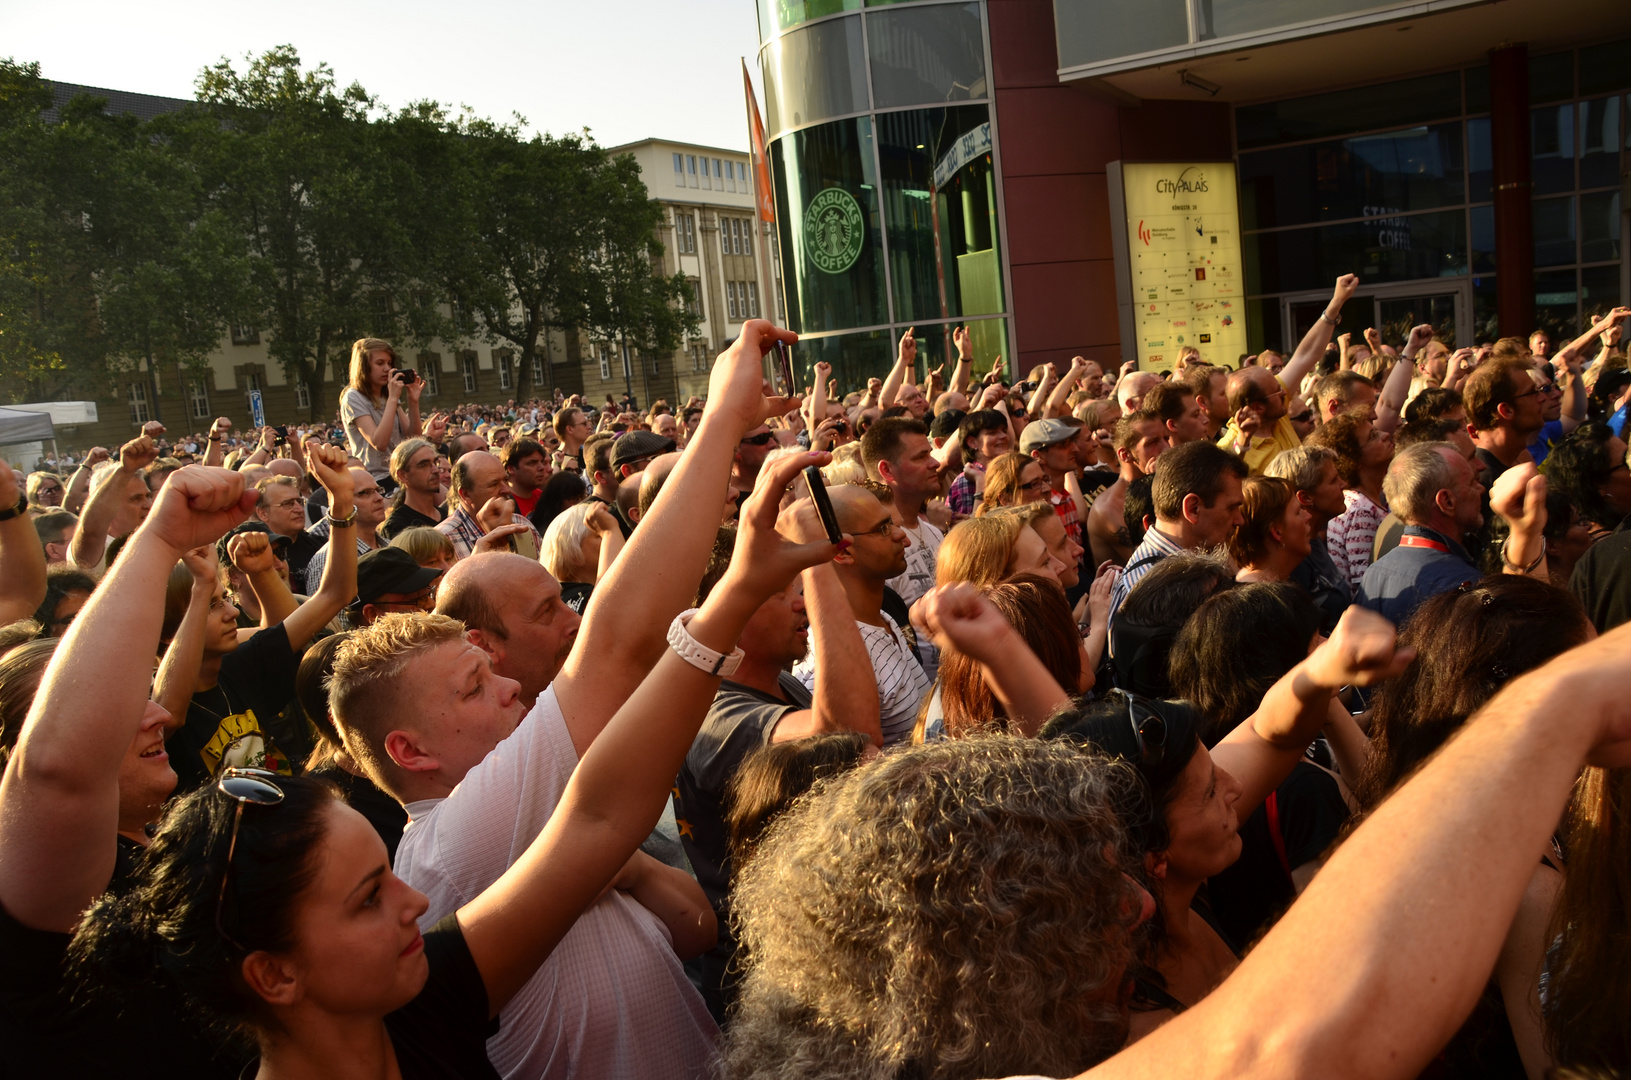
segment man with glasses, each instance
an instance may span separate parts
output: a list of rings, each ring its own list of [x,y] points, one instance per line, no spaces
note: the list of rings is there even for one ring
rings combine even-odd
[[[861,440],[861,456],[869,477],[887,486],[893,494],[893,518],[908,537],[905,572],[886,583],[908,606],[935,586],[936,558],[944,534],[921,514],[927,501],[943,493],[939,464],[934,460],[928,430],[921,420],[894,416],[875,423]]]
[[[353,497],[357,513],[355,528],[355,544],[359,559],[384,546],[385,542],[376,532],[385,519],[387,503],[379,484],[366,470],[359,467],[349,468],[355,487]],[[310,559],[303,582],[306,594],[315,593],[320,585],[333,540],[332,536]],[[323,522],[311,531],[316,532],[327,523]],[[326,536],[329,529],[320,529]]]
[[[1082,546],[1083,532],[1081,521],[1088,513],[1079,493],[1067,489],[1066,480],[1078,467],[1076,443],[1083,421],[1071,418],[1037,420],[1025,425],[1021,431],[1019,450],[1041,464],[1049,480],[1050,488],[1045,498],[1063,523],[1071,540]]]
[[[370,551],[357,561],[357,598],[347,609],[348,622],[354,628],[370,626],[383,614],[425,612],[434,611],[442,570],[420,566],[406,550],[389,546]]]
[[[854,485],[835,485],[828,492],[837,520],[850,545],[832,560],[870,659],[877,687],[882,735],[887,747],[910,737],[920,705],[931,684],[914,653],[912,639],[883,608],[888,582],[905,573],[907,535],[881,500],[890,497],[890,489],[880,483],[866,488]],[[793,675],[811,692],[817,682],[816,659],[813,655],[793,667]]]
[[[1469,425],[1475,446],[1480,481],[1487,490],[1504,471],[1526,459],[1529,444],[1545,427],[1547,401],[1528,361],[1517,356],[1505,355],[1492,358],[1472,374],[1462,390]]]
[[[753,490],[762,464],[775,443],[775,432],[762,423],[740,440],[734,457],[730,483],[733,497],[739,509]]]
[[[44,551],[48,566],[68,564],[68,553],[78,522],[77,516],[61,509],[49,509],[34,518],[35,527]]]
[[[283,476],[271,476],[256,484],[260,496],[255,511],[256,516],[274,535],[287,537],[290,541],[287,559],[294,582],[303,583],[312,557],[324,546],[325,540],[309,532],[306,527],[306,505],[295,480]]]
[[[581,451],[584,444],[593,432],[593,425],[581,408],[569,407],[558,413],[554,422],[554,429],[560,438],[563,457],[576,461],[580,470],[585,466]]]
[[[1108,560],[1125,566],[1135,546],[1124,519],[1125,501],[1130,484],[1153,471],[1157,458],[1171,447],[1171,431],[1158,414],[1140,411],[1125,415],[1114,425],[1113,444],[1119,465],[1117,480],[1095,498],[1086,520],[1086,531],[1093,567]]]

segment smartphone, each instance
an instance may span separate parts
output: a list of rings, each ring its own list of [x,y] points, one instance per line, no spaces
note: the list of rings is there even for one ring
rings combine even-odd
[[[287,443],[288,439],[288,426],[275,426],[273,429],[276,435],[276,441],[280,444]]]
[[[409,368],[405,369],[395,369],[402,372],[403,376],[403,382],[405,386],[411,386],[418,382],[420,377],[415,369]]]
[[[771,366],[772,384],[775,394],[784,398],[793,396],[795,391],[788,347],[784,341],[776,340],[774,346]]]
[[[820,468],[812,465],[803,470],[803,474],[810,489],[812,500],[820,517],[830,542],[836,545],[841,541],[842,535]]]

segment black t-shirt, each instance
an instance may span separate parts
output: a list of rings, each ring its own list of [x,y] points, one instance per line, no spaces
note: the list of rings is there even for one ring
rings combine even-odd
[[[216,774],[224,761],[228,765],[264,768],[287,775],[293,774],[305,733],[296,728],[284,709],[295,696],[294,681],[300,657],[291,649],[286,629],[280,624],[257,633],[223,658],[217,686],[192,696],[184,726],[170,736],[168,750],[178,778],[177,795],[192,790]]]
[[[1100,494],[1119,479],[1119,473],[1111,470],[1098,469],[1084,470],[1080,475],[1080,484],[1085,502],[1089,508]]]
[[[366,777],[358,776],[331,763],[313,770],[312,776],[328,781],[340,789],[348,805],[363,815],[388,848],[388,857],[393,864],[396,851],[408,820],[406,812],[394,798],[382,791]]]
[[[377,530],[377,534],[383,537],[388,541],[400,532],[412,527],[434,527],[447,517],[446,503],[437,507],[441,518],[432,519],[407,505],[405,501],[393,507]]]
[[[561,589],[562,601],[576,613],[583,615],[593,590],[594,585],[577,582],[561,582]]]
[[[326,544],[326,538],[317,536],[306,530],[302,529],[289,546],[285,554],[290,570],[291,580],[302,583],[305,579],[306,571],[314,554]]]
[[[1297,895],[1288,872],[1281,862],[1270,829],[1267,805],[1259,808],[1241,824],[1242,852],[1237,862],[1208,881],[1208,892],[1214,916],[1230,938],[1244,946],[1250,943],[1282,914]],[[1349,813],[1335,778],[1317,766],[1301,760],[1271,798],[1275,799],[1280,836],[1291,870],[1317,859],[1336,838]]]
[[[731,871],[724,803],[727,787],[748,754],[770,742],[775,726],[786,713],[811,707],[812,696],[797,679],[785,672],[778,676],[780,698],[729,680],[723,681],[682,766],[677,783],[676,813],[684,849],[699,882],[718,916],[719,938],[715,948],[702,957],[704,998],[716,1019],[723,1017],[729,992],[725,975],[735,950],[735,940],[730,931],[728,901]]]
[[[0,907],[0,1075],[20,1078],[154,1080],[235,1080],[251,1055],[208,1034],[210,1028],[176,1011],[173,996],[156,994],[139,998],[118,1009],[103,1000],[74,1004],[65,985],[64,962],[71,935],[27,928]]]
[[[386,1016],[384,1022],[392,1041],[403,1080],[499,1080],[486,1054],[486,1040],[499,1030],[499,1019],[488,1016],[489,1002],[484,983],[454,915],[449,914],[423,935],[430,974],[421,992],[404,1007]]]
[[[1623,524],[1612,534],[1592,545],[1575,565],[1570,582],[1570,589],[1584,607],[1592,623],[1600,634],[1631,620],[1631,530],[1627,524]]]

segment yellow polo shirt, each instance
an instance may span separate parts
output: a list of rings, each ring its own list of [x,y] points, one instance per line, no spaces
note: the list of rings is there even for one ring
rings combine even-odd
[[[1302,442],[1287,414],[1278,419],[1269,435],[1252,437],[1249,445],[1240,455],[1247,465],[1252,475],[1262,475],[1275,456],[1283,451],[1300,447]],[[1232,417],[1220,434],[1216,445],[1234,453],[1242,434]]]

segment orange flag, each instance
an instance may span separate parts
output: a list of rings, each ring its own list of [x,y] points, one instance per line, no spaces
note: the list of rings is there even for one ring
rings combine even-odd
[[[746,65],[744,59],[743,64],[744,84],[750,131],[751,156],[755,175],[758,216],[763,222],[772,223],[776,221],[775,204],[771,182],[765,130],[759,112]]]

